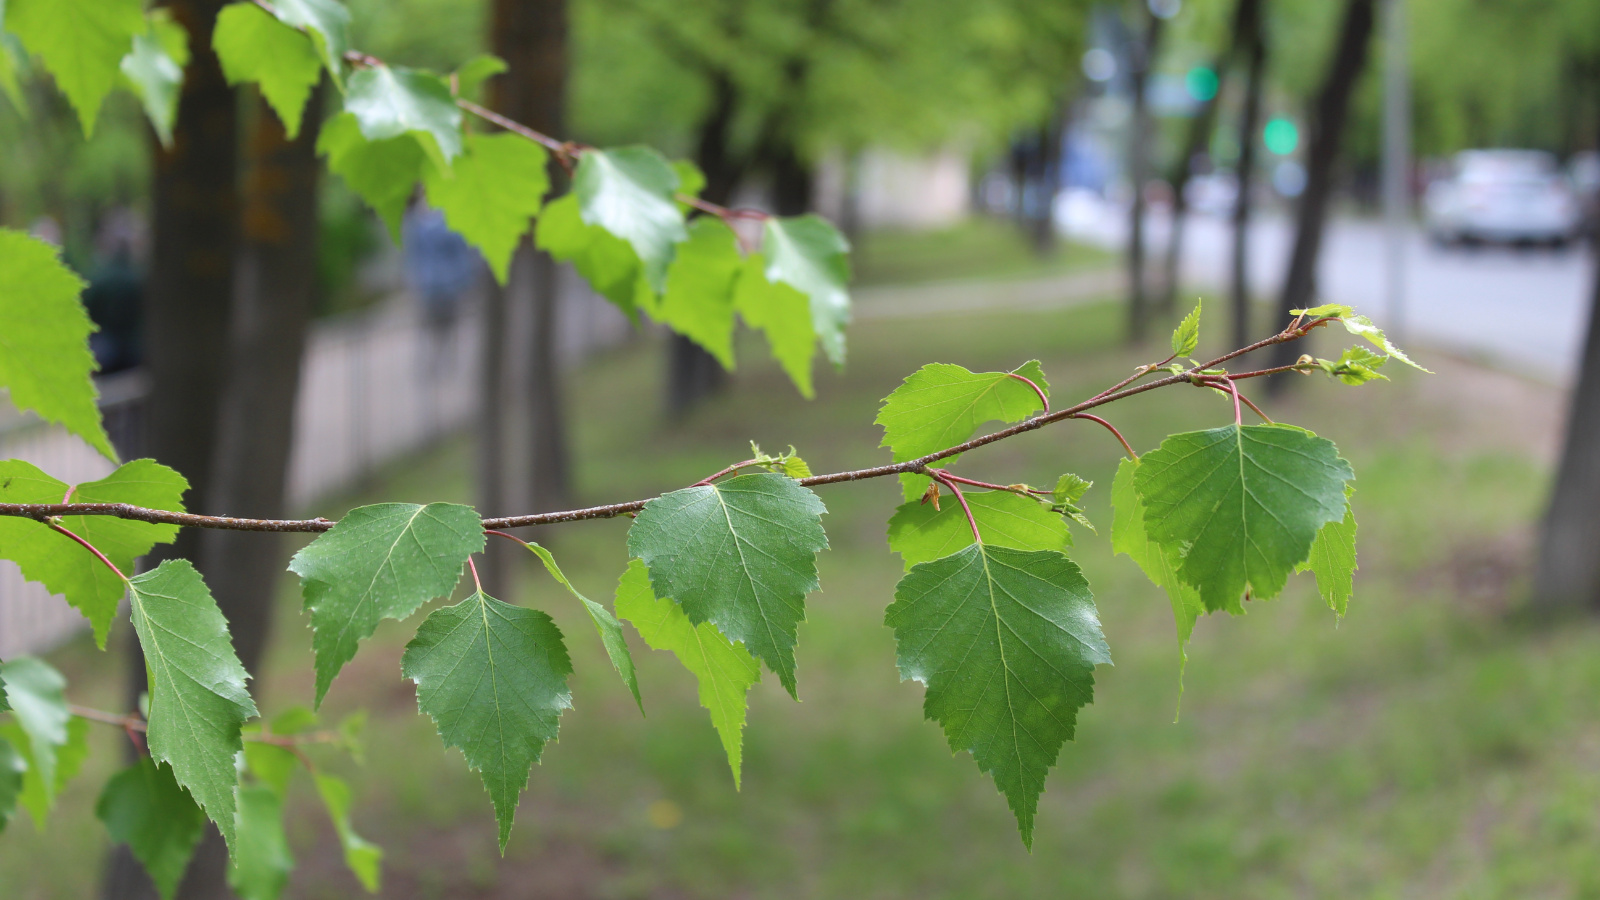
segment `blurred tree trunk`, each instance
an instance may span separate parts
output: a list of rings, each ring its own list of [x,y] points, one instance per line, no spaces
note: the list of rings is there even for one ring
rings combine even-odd
[[[1545,612],[1579,608],[1600,609],[1600,230],[1592,235],[1597,262],[1591,293],[1589,325],[1578,379],[1572,398],[1563,453],[1541,532],[1534,588],[1534,603]],[[1599,200],[1591,213],[1600,214]]]
[[[1026,227],[1034,253],[1040,257],[1050,256],[1056,245],[1053,214],[1054,199],[1060,185],[1060,165],[1064,131],[1066,127],[1065,104],[1062,104],[1046,123],[1040,126],[1036,138],[1037,151],[1029,168],[1029,179],[1032,183],[1034,203],[1026,215]]]
[[[1250,313],[1251,297],[1248,266],[1249,231],[1253,199],[1253,186],[1262,94],[1265,80],[1266,45],[1261,7],[1263,0],[1240,0],[1240,14],[1237,20],[1239,47],[1246,56],[1246,75],[1244,103],[1239,125],[1239,155],[1237,169],[1237,192],[1232,223],[1233,228],[1231,290],[1233,338],[1234,346],[1242,347],[1250,343]]]
[[[145,339],[150,388],[145,410],[145,446],[150,456],[182,473],[192,485],[184,500],[190,510],[214,511],[210,489],[235,278],[239,201],[236,97],[224,79],[212,48],[212,28],[224,0],[175,0],[166,7],[188,33],[192,59],[182,85],[170,148],[153,141],[152,216],[152,258],[145,298]],[[155,898],[154,887],[124,844],[112,851],[102,895],[115,900]],[[181,890],[186,897],[219,896],[210,890],[223,884],[213,859],[197,862]],[[146,668],[130,627],[123,631],[130,646],[127,708],[132,709],[146,686]],[[193,529],[181,531],[174,544],[158,548],[149,560],[198,557],[199,535]]]
[[[1135,37],[1130,48],[1130,75],[1132,102],[1128,156],[1128,171],[1132,196],[1129,215],[1129,240],[1126,260],[1129,284],[1128,324],[1130,342],[1139,343],[1145,339],[1150,315],[1146,288],[1144,219],[1146,207],[1143,188],[1148,176],[1151,135],[1146,89],[1150,66],[1158,51],[1164,20],[1146,11],[1146,26],[1143,34]]]
[[[1157,312],[1166,316],[1174,310],[1181,273],[1182,252],[1188,209],[1186,190],[1197,160],[1208,153],[1230,62],[1238,42],[1237,29],[1233,47],[1217,56],[1211,66],[1217,77],[1216,91],[1191,120],[1185,143],[1172,171],[1173,200],[1172,217]],[[1242,7],[1255,0],[1239,0],[1238,6]]]
[[[558,351],[559,272],[556,262],[525,238],[516,251],[507,286],[490,283],[484,299],[481,410],[479,418],[479,508],[509,512],[544,511],[568,506],[571,494],[567,431],[561,397]],[[490,37],[493,51],[507,62],[509,71],[490,82],[492,107],[513,120],[550,135],[564,137],[568,23],[566,0],[493,0]],[[506,566],[517,548],[498,544],[484,556],[480,573],[491,590],[509,597],[509,576]],[[520,417],[526,421],[527,446],[518,453],[506,453],[513,431],[506,426]],[[527,497],[509,496],[511,459],[524,468]],[[525,332],[508,332],[508,308],[515,304],[528,308]],[[519,386],[509,385],[512,356],[525,361],[525,382]],[[552,182],[559,185],[564,176],[552,163]],[[521,500],[525,509],[511,510]]]
[[[727,206],[744,175],[745,167],[735,156],[731,143],[738,96],[730,74],[721,68],[708,72],[711,94],[711,103],[697,130],[695,161],[707,180],[701,196],[708,201]],[[677,333],[671,333],[668,347],[666,407],[669,418],[679,420],[702,401],[721,391],[727,383],[726,372],[714,357],[693,341]]]
[[[1357,82],[1367,61],[1375,14],[1375,0],[1346,0],[1340,31],[1323,85],[1319,91],[1311,122],[1306,185],[1297,210],[1296,237],[1279,304],[1279,322],[1288,322],[1290,309],[1314,305],[1316,268],[1333,188],[1333,180],[1350,103]],[[1302,349],[1290,342],[1274,346],[1271,365],[1291,365]],[[1276,393],[1293,379],[1274,376],[1269,387]]]

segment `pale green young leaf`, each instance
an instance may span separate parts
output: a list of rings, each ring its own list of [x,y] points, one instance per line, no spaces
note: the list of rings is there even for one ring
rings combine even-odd
[[[545,149],[517,135],[507,133],[492,135],[469,134],[463,152],[453,163],[448,173],[433,169],[423,174],[429,203],[441,210],[451,228],[480,250],[497,280],[503,285],[507,282],[512,256],[521,238],[528,233],[549,186]]]
[[[445,79],[427,71],[379,65],[363,69],[350,75],[344,110],[354,116],[364,137],[371,142],[412,135],[440,168],[446,168],[462,151],[461,112]]]
[[[1052,492],[1052,500],[1056,505],[1077,504],[1094,483],[1072,473],[1060,475]]]
[[[1312,570],[1320,595],[1336,615],[1341,618],[1346,614],[1349,601],[1353,593],[1353,574],[1357,568],[1356,545],[1356,525],[1350,500],[1354,492],[1354,486],[1346,486],[1346,507],[1342,518],[1325,524],[1318,532],[1312,544],[1307,561],[1297,566],[1297,571]]]
[[[728,758],[737,790],[740,784],[742,759],[742,732],[746,722],[747,692],[760,678],[759,663],[740,645],[733,643],[709,621],[693,625],[675,600],[657,598],[645,563],[634,558],[619,581],[614,602],[619,616],[630,622],[651,649],[672,652],[697,681],[699,702],[707,710]]]
[[[294,139],[298,133],[304,107],[321,76],[323,65],[312,39],[305,33],[275,18],[253,3],[234,3],[223,8],[218,15],[213,34],[213,46],[224,74],[230,84],[257,83],[264,98],[280,119],[289,138]]]
[[[1388,355],[1418,370],[1432,374],[1431,370],[1426,369],[1412,360],[1386,337],[1383,330],[1379,328],[1367,316],[1346,316],[1339,319],[1349,333],[1365,339]]]
[[[1183,318],[1173,334],[1171,340],[1171,345],[1174,356],[1181,357],[1187,357],[1194,353],[1198,346],[1200,321],[1203,301],[1197,299],[1196,307]]]
[[[305,607],[310,612],[317,673],[316,703],[319,707],[334,677],[383,618],[404,619],[430,600],[448,595],[460,578],[469,555],[483,550],[485,539],[479,517],[471,507],[442,503],[427,504],[385,503],[352,509],[339,523],[297,553],[288,568],[301,577]]]
[[[706,178],[703,172],[692,160],[684,159],[672,160],[670,165],[679,178],[679,183],[675,193],[681,196],[698,198],[706,185]],[[678,203],[680,210],[687,214],[691,207],[679,198]]]
[[[627,242],[598,227],[586,224],[581,217],[576,195],[568,193],[546,205],[538,219],[535,232],[535,244],[559,261],[570,261],[595,290],[619,307],[631,319],[637,322],[639,309],[651,310],[654,306],[654,293],[644,276],[638,257]]]
[[[338,777],[320,772],[315,777],[318,792],[333,823],[342,848],[346,865],[369,893],[377,893],[380,887],[381,863],[383,856],[382,848],[366,840],[355,832],[350,822],[351,792],[347,783]]]
[[[1346,349],[1338,360],[1317,359],[1316,363],[1324,372],[1346,384],[1357,386],[1378,379],[1387,380],[1387,376],[1378,371],[1390,358],[1361,346],[1353,346]]]
[[[23,42],[31,53],[40,58],[76,111],[85,136],[91,136],[101,103],[115,86],[122,59],[132,50],[134,37],[146,30],[142,0],[7,0],[3,25]]]
[[[789,285],[807,296],[814,330],[828,359],[840,367],[845,361],[845,330],[850,318],[848,241],[830,222],[813,214],[791,218],[770,217],[766,221],[762,250],[766,263],[765,274],[768,281]]]
[[[163,145],[170,146],[184,70],[189,61],[188,32],[164,10],[158,9],[149,14],[149,30],[134,37],[132,50],[120,61],[119,69],[143,105],[147,116]]]
[[[796,694],[794,649],[798,625],[804,618],[804,596],[819,587],[814,555],[829,546],[820,518],[827,509],[815,494],[792,479],[771,473],[756,473],[668,493],[647,503],[629,529],[628,551],[647,565],[656,596],[676,599],[693,625],[710,622],[772,668],[792,697]]]
[[[1048,769],[1054,765],[1064,742],[1073,738],[1077,711],[1093,699],[1093,667],[1111,662],[1088,584],[1075,563],[1056,550],[1027,551],[974,543],[950,556],[913,566],[897,585],[894,602],[886,609],[885,624],[894,629],[900,678],[926,684],[924,715],[942,724],[951,750],[971,752],[982,771],[990,773],[1016,817],[1024,844],[1031,847],[1034,818]]]
[[[0,518],[0,557],[15,561],[26,579],[38,582],[76,607],[92,624],[98,645],[104,649],[110,625],[127,588],[123,580],[75,541],[33,520],[14,517]],[[71,488],[26,462],[15,460],[0,461],[0,502],[25,503],[93,502],[124,503],[155,509],[183,511],[182,497],[188,482],[171,469],[147,459],[128,462],[104,478]],[[160,543],[171,543],[178,531],[177,526],[141,522],[108,516],[61,516],[59,524],[93,544],[124,574],[133,571],[135,560]]]
[[[895,462],[908,461],[969,440],[981,425],[994,419],[1010,424],[1044,409],[1038,394],[1016,374],[1033,382],[1048,396],[1049,386],[1036,359],[1011,372],[972,372],[959,365],[931,363],[911,374],[884,401],[875,421],[885,429],[881,446],[891,448]],[[919,497],[929,480],[925,475],[904,475],[901,479],[907,500]],[[953,457],[942,464],[954,463]]]
[[[373,209],[384,222],[396,243],[400,243],[402,218],[417,183],[431,165],[421,144],[410,134],[373,142],[365,138],[355,117],[346,113],[331,117],[322,127],[318,139],[317,152],[327,157],[328,170],[340,176],[355,193]]]
[[[525,542],[525,546],[539,558],[550,575],[582,603],[594,624],[609,658],[633,696],[642,714],[643,708],[634,664],[619,622],[615,616],[601,604],[591,600],[578,591],[565,576],[548,550],[537,543]]]
[[[747,325],[762,332],[774,357],[804,398],[811,399],[814,395],[812,364],[816,340],[809,302],[805,295],[791,286],[767,281],[763,256],[758,253],[745,258],[734,288],[733,300],[735,309]]]
[[[526,786],[533,763],[538,762],[545,744],[557,737],[560,714],[571,705],[566,679],[573,670],[558,627],[545,613],[504,603],[479,592],[461,603],[435,611],[420,626],[415,638],[408,644],[402,660],[402,675],[416,682],[419,708],[434,720],[446,747],[460,747],[470,767],[478,771],[491,799],[499,826],[499,841],[502,854],[509,838],[519,796]]]
[[[478,54],[459,66],[452,75],[456,94],[465,97],[474,96],[479,88],[487,80],[508,70],[507,63],[499,57],[489,54]]]
[[[1170,545],[1164,546],[1151,541],[1147,533],[1144,507],[1135,485],[1140,460],[1124,458],[1120,463],[1112,485],[1113,519],[1111,541],[1114,553],[1130,556],[1150,581],[1167,594],[1175,621],[1180,661],[1179,694],[1181,700],[1187,657],[1186,649],[1198,617],[1206,612],[1197,590],[1184,582],[1177,573],[1181,560],[1180,548]],[[1242,614],[1243,609],[1229,609]]]
[[[735,366],[733,343],[735,302],[734,289],[744,264],[734,232],[718,218],[702,215],[690,224],[688,240],[678,245],[675,257],[667,271],[664,294],[652,315],[677,332],[694,341],[717,359],[726,370]]]
[[[1302,309],[1293,309],[1289,311],[1291,315],[1315,317],[1330,316],[1341,317],[1354,315],[1354,307],[1344,304],[1324,304],[1315,307]]]
[[[669,163],[655,150],[641,145],[605,150],[588,150],[581,155],[573,180],[573,193],[577,198],[583,223],[601,228],[628,243],[639,258],[645,278],[656,293],[664,289],[667,271],[677,244],[688,238],[683,216],[673,199],[680,179]]]
[[[205,815],[174,777],[172,769],[144,756],[136,763],[111,778],[103,789],[96,806],[96,813],[115,842],[126,844],[150,876],[162,898],[171,900],[204,831]]]
[[[1134,484],[1144,505],[1147,534],[1164,547],[1187,547],[1178,572],[1183,581],[1197,588],[1207,610],[1227,609],[1247,591],[1260,600],[1276,596],[1297,564],[1306,560],[1317,531],[1325,524],[1344,516],[1344,486],[1355,476],[1332,443],[1294,425],[1238,425],[1169,436],[1158,449],[1142,456]]]
[[[167,560],[153,570],[130,578],[131,618],[145,658],[150,685],[147,743],[151,758],[171,766],[178,783],[184,786],[212,819],[234,853],[237,774],[234,759],[242,747],[241,726],[258,712],[244,684],[249,676],[235,655],[225,620],[200,575],[187,560]]]
[[[40,659],[21,657],[5,662],[4,667],[13,719],[0,733],[15,744],[15,749],[27,763],[21,789],[21,800],[30,813],[37,828],[42,831],[59,786],[67,779],[58,776],[58,767],[69,771],[82,763],[83,749],[68,750],[71,717],[64,694],[65,680],[56,670]],[[80,729],[80,745],[84,736]]]
[[[0,834],[3,834],[10,821],[14,817],[24,778],[27,767],[27,763],[11,743],[0,736]]]
[[[310,35],[335,83],[342,84],[343,63],[345,52],[349,49],[347,33],[351,14],[338,0],[273,0],[271,7],[276,16],[287,25],[304,30]]]
[[[1000,491],[967,491],[964,496],[986,544],[1022,550],[1061,550],[1071,545],[1071,539],[1065,519],[1037,501],[1012,493]],[[904,567],[909,570],[915,564],[949,556],[975,541],[962,506],[951,496],[936,510],[931,502],[910,501],[897,509],[888,524],[888,542],[891,550],[902,556]]]
[[[95,329],[78,298],[86,284],[60,261],[58,248],[19,231],[0,228],[0,388],[8,389],[10,402],[20,410],[31,410],[47,421],[56,422],[78,435],[114,463],[117,457],[103,428],[97,402],[97,391],[90,377],[97,367],[88,347],[88,335]]]
[[[226,882],[241,900],[276,900],[282,895],[294,866],[294,860],[289,848],[283,820],[283,799],[274,791],[265,785],[241,785],[238,791],[237,849],[231,856]]]

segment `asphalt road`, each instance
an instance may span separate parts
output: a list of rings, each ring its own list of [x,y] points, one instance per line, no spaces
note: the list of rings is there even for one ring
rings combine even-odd
[[[1379,222],[1338,218],[1331,222],[1318,272],[1320,301],[1351,304],[1405,341],[1437,347],[1557,384],[1568,384],[1576,375],[1593,281],[1593,254],[1583,246],[1562,250],[1489,247],[1470,249],[1435,247],[1417,230],[1405,238],[1406,295],[1399,314],[1387,307],[1385,263],[1386,233]],[[1232,244],[1230,227],[1221,217],[1194,216],[1187,227],[1183,265],[1185,283],[1220,292],[1227,288]],[[1292,224],[1285,217],[1266,217],[1252,229],[1251,264],[1252,292],[1259,297],[1275,297],[1282,280],[1292,242]],[[1126,228],[1126,213],[1108,206],[1088,209],[1078,206],[1066,227],[1070,236],[1107,246],[1121,246]],[[1151,224],[1151,242],[1159,251],[1165,244],[1167,225],[1158,214]]]

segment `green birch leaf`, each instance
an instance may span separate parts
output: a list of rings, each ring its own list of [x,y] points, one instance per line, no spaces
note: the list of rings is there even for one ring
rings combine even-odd
[[[1332,316],[1341,317],[1354,315],[1354,307],[1344,304],[1325,304],[1314,307],[1303,309],[1291,309],[1289,314],[1297,316],[1307,316],[1311,317]]]
[[[814,398],[812,364],[816,342],[809,302],[804,294],[788,285],[769,282],[765,274],[765,261],[760,253],[746,257],[734,287],[733,301],[735,309],[748,327],[762,331],[773,357],[806,399]]]
[[[636,323],[639,308],[650,309],[654,304],[654,293],[644,276],[637,256],[627,242],[598,227],[586,224],[580,214],[577,197],[570,192],[546,205],[537,222],[535,234],[536,245],[557,260],[571,263],[596,291],[616,305]]]
[[[22,788],[23,780],[28,764],[11,743],[0,736],[0,834],[3,834],[10,821],[15,815],[17,804]]]
[[[629,621],[652,650],[672,652],[697,681],[699,702],[708,711],[729,761],[737,790],[740,786],[742,759],[742,733],[746,720],[748,690],[760,680],[759,663],[741,646],[732,642],[709,621],[694,625],[675,600],[656,598],[646,565],[635,558],[620,579],[614,601],[619,616]]]
[[[283,800],[273,789],[263,785],[243,785],[238,789],[237,840],[238,848],[232,856],[227,874],[227,883],[241,900],[275,900],[282,895],[294,866],[294,860],[289,848],[283,820]]]
[[[525,546],[538,557],[551,576],[581,602],[594,624],[609,658],[633,696],[642,714],[643,708],[634,664],[619,622],[603,605],[591,600],[579,592],[564,575],[548,550],[537,543],[525,542]]]
[[[1354,494],[1354,486],[1346,486],[1346,511],[1341,519],[1329,522],[1321,528],[1312,544],[1308,560],[1297,567],[1297,571],[1312,570],[1320,596],[1340,619],[1346,614],[1349,601],[1353,593],[1353,575],[1357,567],[1356,548],[1355,544],[1357,527],[1349,500]]]
[[[573,670],[558,627],[545,613],[503,603],[479,591],[460,604],[436,610],[423,623],[402,657],[402,674],[417,683],[419,708],[433,718],[446,747],[460,747],[470,767],[479,772],[495,810],[502,854],[509,838],[519,796],[526,786],[533,763],[538,762],[545,744],[557,737],[560,714],[571,705],[566,679]]]
[[[457,96],[474,96],[483,83],[489,79],[508,70],[508,64],[500,57],[489,54],[478,54],[459,66],[452,75]]]
[[[792,697],[796,695],[794,648],[798,625],[804,618],[804,595],[819,588],[814,555],[829,546],[819,517],[827,511],[820,498],[790,477],[760,472],[668,493],[648,502],[629,529],[628,551],[646,564],[657,597],[676,599],[693,625],[709,622],[770,666]]]
[[[1144,504],[1147,534],[1157,544],[1185,549],[1178,575],[1197,589],[1208,612],[1231,607],[1247,590],[1262,600],[1277,595],[1296,565],[1306,560],[1314,538],[1323,525],[1344,516],[1344,485],[1355,476],[1332,443],[1294,425],[1239,425],[1169,436],[1158,449],[1142,456],[1134,484]]]
[[[343,58],[349,48],[347,34],[351,13],[337,0],[273,0],[272,9],[280,21],[292,27],[305,30],[309,34],[336,84],[342,84]]]
[[[1171,345],[1174,356],[1179,357],[1187,357],[1194,353],[1198,345],[1200,320],[1203,302],[1198,299],[1195,308],[1182,320],[1172,336]]]
[[[322,75],[323,64],[311,37],[275,18],[253,3],[234,3],[223,8],[218,15],[213,34],[213,46],[229,84],[257,83],[263,97],[276,113],[291,140],[297,136],[305,104]]]
[[[688,238],[683,218],[673,198],[680,179],[669,163],[655,150],[641,145],[607,150],[588,150],[581,155],[574,177],[573,188],[583,223],[601,228],[627,242],[638,256],[645,276],[653,291],[660,292],[665,286],[667,270],[678,244]]]
[[[37,830],[42,833],[55,800],[63,791],[70,780],[77,775],[88,756],[88,739],[89,723],[84,719],[73,717],[68,720],[66,728],[66,741],[55,749],[53,781],[47,784],[34,758],[31,745],[27,735],[16,721],[0,725],[0,736],[10,740],[27,768],[21,786],[20,800],[34,822]]]
[[[29,811],[37,828],[42,831],[59,787],[81,762],[84,751],[81,746],[75,751],[67,749],[71,733],[71,717],[64,694],[65,680],[54,668],[36,658],[20,657],[3,664],[14,719],[0,730],[27,764],[20,795],[23,804]],[[81,744],[84,735],[80,728],[78,736]],[[59,777],[58,768],[65,772],[66,777]]]
[[[353,191],[376,212],[386,225],[395,242],[400,244],[402,218],[416,184],[431,165],[420,142],[410,134],[372,142],[365,138],[355,117],[346,113],[331,117],[321,128],[316,152],[327,157],[328,170],[340,176]]]
[[[246,768],[260,783],[270,788],[282,798],[286,798],[290,781],[294,773],[302,764],[294,753],[284,747],[255,740],[246,740],[243,745]],[[246,726],[246,732],[254,730],[259,734],[259,725]]]
[[[958,365],[936,363],[925,365],[911,375],[885,399],[875,421],[885,429],[881,446],[891,448],[895,462],[908,461],[967,441],[986,422],[994,420],[1012,424],[1044,409],[1038,394],[1015,374],[1034,382],[1048,396],[1049,386],[1036,359],[1011,372],[974,373]],[[906,500],[919,498],[930,480],[925,476],[907,474],[900,477]],[[943,461],[944,466],[955,462],[956,456]]]
[[[1013,493],[998,491],[972,491],[963,493],[986,544],[1022,550],[1062,550],[1072,544],[1065,518],[1036,501]],[[889,521],[888,542],[891,550],[901,555],[905,568],[951,555],[974,542],[972,530],[958,501],[950,496],[937,511],[932,504],[911,501],[899,507]]]
[[[0,712],[11,711],[4,675],[4,662],[0,660]]]
[[[468,134],[463,154],[454,161],[448,174],[433,168],[423,175],[429,203],[441,210],[451,228],[482,252],[493,274],[503,286],[507,281],[512,256],[521,238],[530,231],[533,218],[538,214],[549,186],[546,151],[540,146],[512,133],[490,135]]]
[[[373,66],[354,73],[349,79],[344,109],[355,117],[363,136],[372,142],[413,134],[440,168],[446,168],[462,151],[461,114],[446,80],[430,72],[401,67]]]
[[[458,581],[469,556],[483,549],[485,540],[479,516],[471,507],[442,503],[427,504],[385,503],[352,509],[339,523],[294,555],[288,568],[301,577],[305,607],[311,615],[317,675],[316,703],[319,707],[335,675],[356,653],[358,642],[370,636],[383,618],[406,619],[425,602],[448,595]]]
[[[242,747],[241,726],[258,712],[244,684],[249,677],[235,655],[225,620],[197,570],[186,560],[167,560],[153,570],[130,578],[131,618],[145,657],[150,685],[147,743],[151,757],[170,766],[178,783],[187,789],[216,825],[235,853],[236,774],[235,759]]]
[[[315,779],[318,792],[333,823],[341,844],[346,865],[369,893],[377,893],[380,887],[381,864],[383,852],[380,847],[364,839],[356,833],[350,823],[351,793],[349,786],[344,780],[332,775],[317,773]]]
[[[677,159],[669,164],[680,180],[676,192],[679,196],[698,198],[706,185],[706,178],[703,172],[692,160],[684,159]],[[691,207],[680,199],[677,201],[680,209],[684,214],[688,214]]]
[[[1412,360],[1386,337],[1382,329],[1378,328],[1367,316],[1347,316],[1339,319],[1349,333],[1363,338],[1389,355],[1412,367],[1430,374],[1434,374]]]
[[[886,611],[884,623],[895,630],[901,678],[926,684],[924,715],[942,724],[951,750],[972,752],[981,770],[991,774],[1016,817],[1023,842],[1031,848],[1035,812],[1049,767],[1054,765],[1064,742],[1073,738],[1077,710],[1093,700],[1093,667],[1111,662],[1089,587],[1076,564],[1054,549],[1029,551],[974,543],[952,555],[913,566],[896,587],[895,600]]]
[[[112,777],[99,797],[95,812],[115,842],[126,844],[150,876],[164,900],[172,899],[204,831],[205,815],[186,791],[176,781],[170,767],[159,765],[149,757],[143,757],[136,763]]]
[[[25,51],[15,37],[3,29],[4,17],[3,10],[0,10],[0,92],[4,92],[21,118],[28,119],[28,108],[18,75],[25,72]]]
[[[22,40],[30,52],[40,58],[76,111],[86,137],[91,136],[100,105],[116,84],[121,62],[133,46],[134,37],[146,30],[142,0],[7,0],[3,26]]]
[[[16,561],[25,577],[62,596],[91,621],[99,647],[105,648],[109,629],[127,585],[90,552],[71,539],[34,520],[8,517],[0,519],[0,557]],[[147,459],[128,462],[104,478],[71,488],[20,459],[0,462],[0,502],[25,503],[94,502],[119,503],[180,512],[187,481],[171,469]],[[61,516],[61,525],[94,545],[123,573],[132,572],[137,558],[149,552],[158,543],[169,543],[177,536],[178,526],[147,523],[107,516]]]
[[[737,238],[729,227],[716,217],[700,216],[690,224],[688,240],[677,247],[676,255],[667,271],[665,290],[653,316],[702,347],[730,371],[735,365],[733,343],[735,301],[734,288],[745,262],[739,252]]]
[[[157,9],[149,15],[149,30],[133,37],[133,49],[120,61],[120,71],[140,100],[153,127],[164,146],[170,146],[184,70],[189,61],[188,32],[164,10]]]
[[[59,260],[59,249],[22,232],[0,228],[0,388],[8,389],[11,403],[20,410],[30,410],[78,435],[113,463],[117,458],[103,427],[97,402],[98,394],[91,377],[97,366],[88,347],[88,335],[95,329],[78,298],[86,284]]]
[[[1184,582],[1177,574],[1182,559],[1178,548],[1170,545],[1164,546],[1151,541],[1146,530],[1145,510],[1136,488],[1139,460],[1124,458],[1120,463],[1112,485],[1113,520],[1111,540],[1114,553],[1129,556],[1155,585],[1166,593],[1174,615],[1180,660],[1179,695],[1181,701],[1187,657],[1186,649],[1198,617],[1206,612],[1197,590]],[[1236,605],[1228,610],[1242,614],[1244,610]]]
[[[807,296],[814,329],[826,356],[838,367],[846,360],[844,331],[850,317],[848,241],[830,222],[813,214],[791,218],[770,217],[766,220],[763,254],[767,262],[765,274],[768,281],[789,285]]]

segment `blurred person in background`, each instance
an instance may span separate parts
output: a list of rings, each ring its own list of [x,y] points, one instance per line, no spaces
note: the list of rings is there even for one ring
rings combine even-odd
[[[131,211],[118,209],[107,214],[100,224],[96,240],[96,260],[87,278],[88,286],[82,295],[85,308],[98,329],[90,338],[90,345],[102,376],[136,367],[142,360],[143,276],[137,263],[138,226]]]
[[[456,326],[464,296],[480,275],[482,264],[478,253],[458,234],[449,228],[441,212],[427,205],[419,196],[408,209],[403,224],[403,261],[406,278],[412,292],[419,301],[428,337],[424,373],[435,376],[451,362],[451,351]]]

